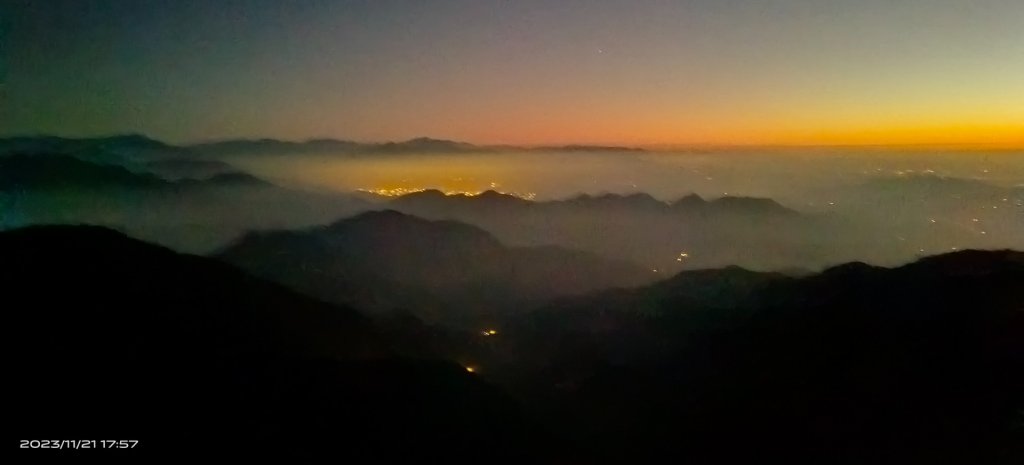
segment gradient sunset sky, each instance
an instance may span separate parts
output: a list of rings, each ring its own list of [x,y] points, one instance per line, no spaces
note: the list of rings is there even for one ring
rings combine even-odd
[[[1024,0],[552,0],[286,1],[176,0],[172,1],[0,0],[0,135],[49,134],[80,136],[136,132],[176,143],[238,137],[310,138],[329,137],[374,141],[428,136],[482,143],[545,144],[553,143],[782,145],[847,144],[976,144],[1024,147]]]

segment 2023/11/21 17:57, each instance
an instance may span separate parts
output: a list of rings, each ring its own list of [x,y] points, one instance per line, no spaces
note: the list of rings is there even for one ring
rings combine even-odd
[[[134,449],[139,442],[138,440],[20,440],[20,448],[25,449],[73,449],[77,450],[82,449]]]

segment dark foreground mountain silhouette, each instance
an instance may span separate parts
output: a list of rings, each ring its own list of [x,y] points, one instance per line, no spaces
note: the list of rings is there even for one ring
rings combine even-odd
[[[634,285],[651,280],[651,273],[624,262],[611,261],[589,254],[556,247],[509,248],[504,246],[488,233],[475,227],[452,221],[429,221],[393,211],[374,211],[338,221],[326,226],[297,231],[260,232],[248,234],[218,254],[220,258],[255,274],[329,301],[350,304],[368,311],[406,308],[429,321],[453,324],[479,324],[506,313],[526,310],[557,296],[580,294],[609,287]]]
[[[393,356],[384,336],[365,318],[350,309],[319,303],[210,259],[179,254],[97,227],[36,227],[0,233],[0,291],[4,305],[8,363],[4,364],[8,405],[4,415],[17,439],[140,439],[136,452],[158,457],[330,459],[342,462],[386,463],[395,460],[436,462],[501,461],[531,462],[540,444],[538,434],[523,420],[513,402],[453,363],[405,360]],[[64,451],[31,451],[69,455],[117,454],[131,451]]]
[[[480,462],[543,463],[543,458],[568,457],[563,463],[664,463],[665,458],[696,464],[780,462],[852,464],[1018,464],[1024,455],[1024,253],[968,251],[933,257],[891,270],[852,262],[803,279],[732,268],[686,272],[644,288],[609,291],[565,300],[527,314],[513,315],[475,348],[487,380],[500,383],[525,403],[560,441],[540,438],[509,399],[453,364],[397,359],[390,348],[394,333],[347,309],[320,303],[208,259],[178,254],[95,227],[40,227],[0,233],[0,283],[8,329],[7,394],[12,401],[4,416],[22,438],[141,439],[138,451],[165,456],[314,459],[324,456],[346,462]],[[558,455],[565,443],[573,453]]]
[[[557,427],[611,462],[652,462],[661,457],[675,457],[686,463],[753,463],[764,460],[798,463],[856,464],[861,463],[1020,463],[1024,456],[1024,253],[1005,251],[968,251],[932,257],[891,270],[852,262],[803,279],[736,268],[685,272],[663,282],[635,290],[610,291],[560,303],[505,323],[501,350],[487,363],[493,371],[503,371],[517,391],[532,392],[545,417],[560,419]]]

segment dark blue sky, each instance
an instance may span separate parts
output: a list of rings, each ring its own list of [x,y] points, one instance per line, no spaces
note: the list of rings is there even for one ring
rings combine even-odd
[[[1024,125],[1024,2],[1017,0],[873,0],[851,1],[773,0],[502,1],[494,0],[370,1],[90,1],[0,0],[0,76],[3,80],[0,134],[48,133],[87,135],[132,131],[177,142],[248,135],[293,138],[328,136],[367,140],[398,139],[426,135],[482,142],[769,143],[823,143],[1012,142]]]

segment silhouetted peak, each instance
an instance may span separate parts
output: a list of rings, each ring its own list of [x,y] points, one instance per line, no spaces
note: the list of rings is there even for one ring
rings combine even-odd
[[[454,141],[443,139],[439,139],[421,136],[421,137],[412,138],[401,143],[412,144],[433,144],[444,145],[457,144],[459,143]]]
[[[704,282],[716,281],[714,282],[747,281],[772,277],[779,277],[780,275],[773,273],[769,273],[754,271],[735,265],[730,265],[725,267],[682,271],[663,282],[669,285],[677,285],[685,283],[690,283],[699,281]]]
[[[429,205],[439,207],[451,205],[482,206],[515,206],[529,204],[529,201],[513,195],[490,190],[475,194],[460,193],[456,194],[447,194],[434,188],[426,190],[403,195],[391,200],[395,204],[401,206],[418,206]]]
[[[247,173],[237,172],[228,172],[214,175],[203,180],[203,182],[219,185],[258,186],[271,186],[271,183],[262,179]]]
[[[171,147],[167,144],[141,134],[133,133],[131,134],[119,135],[90,139],[79,139],[85,141],[94,141],[97,145],[109,147],[126,148],[166,148]]]
[[[1024,252],[1009,250],[965,250],[929,256],[896,268],[887,268],[875,266],[858,261],[841,264],[824,270],[819,276],[831,278],[848,279],[858,276],[871,276],[883,271],[896,271],[910,273],[921,276],[929,274],[938,274],[950,276],[984,275],[1000,271],[1024,272]]]
[[[343,218],[332,223],[327,227],[330,229],[345,227],[353,224],[370,223],[385,223],[398,222],[421,223],[426,223],[427,221],[414,216],[390,209],[384,209],[365,212],[348,218]]]
[[[631,208],[654,209],[664,208],[666,204],[645,193],[620,194],[610,193],[605,193],[594,196],[584,193],[568,200],[565,202],[587,206],[621,208]]]
[[[541,151],[566,152],[603,152],[607,153],[620,152],[642,152],[646,150],[634,147],[618,146],[587,145],[583,144],[568,144],[570,145],[536,147],[534,150]]]
[[[671,206],[677,208],[682,208],[698,206],[703,206],[709,203],[696,193],[692,193],[682,197],[671,203]]]
[[[488,190],[472,197],[486,203],[493,204],[502,204],[506,205],[513,204],[527,204],[531,201],[515,196],[515,195],[498,192],[494,190]]]
[[[448,240],[469,240],[499,246],[498,241],[489,233],[475,226],[455,221],[441,220],[437,221],[424,219],[389,209],[361,213],[352,217],[339,220],[320,230],[333,234],[365,234],[369,236],[375,236],[382,240],[389,239],[413,239],[431,237],[442,238]]]
[[[925,257],[902,268],[913,270],[929,269],[947,274],[960,275],[968,275],[987,274],[1005,268],[1010,268],[1020,271],[1024,271],[1024,252],[1009,250],[965,250]]]
[[[834,266],[824,270],[821,274],[822,276],[837,277],[847,277],[865,275],[877,271],[886,269],[858,261],[854,261]]]
[[[421,191],[405,194],[396,198],[396,200],[405,199],[438,199],[447,197],[445,193],[437,189],[427,189]]]
[[[134,173],[121,166],[90,162],[69,155],[51,154],[41,154],[27,155],[18,154],[0,157],[0,190],[17,189],[42,189],[128,187],[159,187],[171,184],[151,174]]]
[[[709,202],[710,205],[744,213],[771,213],[796,214],[797,212],[788,208],[769,198],[734,196],[724,196]]]
[[[352,145],[358,143],[352,141],[339,139],[329,138],[312,138],[314,139],[309,139],[304,143],[311,145],[321,145],[325,146],[332,145],[337,145],[341,146],[346,145]]]
[[[443,139],[437,139],[426,137],[419,137],[400,142],[388,142],[376,145],[375,149],[383,151],[426,152],[464,151],[478,149],[473,144]]]
[[[482,199],[501,198],[513,198],[515,197],[510,195],[501,193],[491,189],[492,190],[487,190],[477,195]]]

